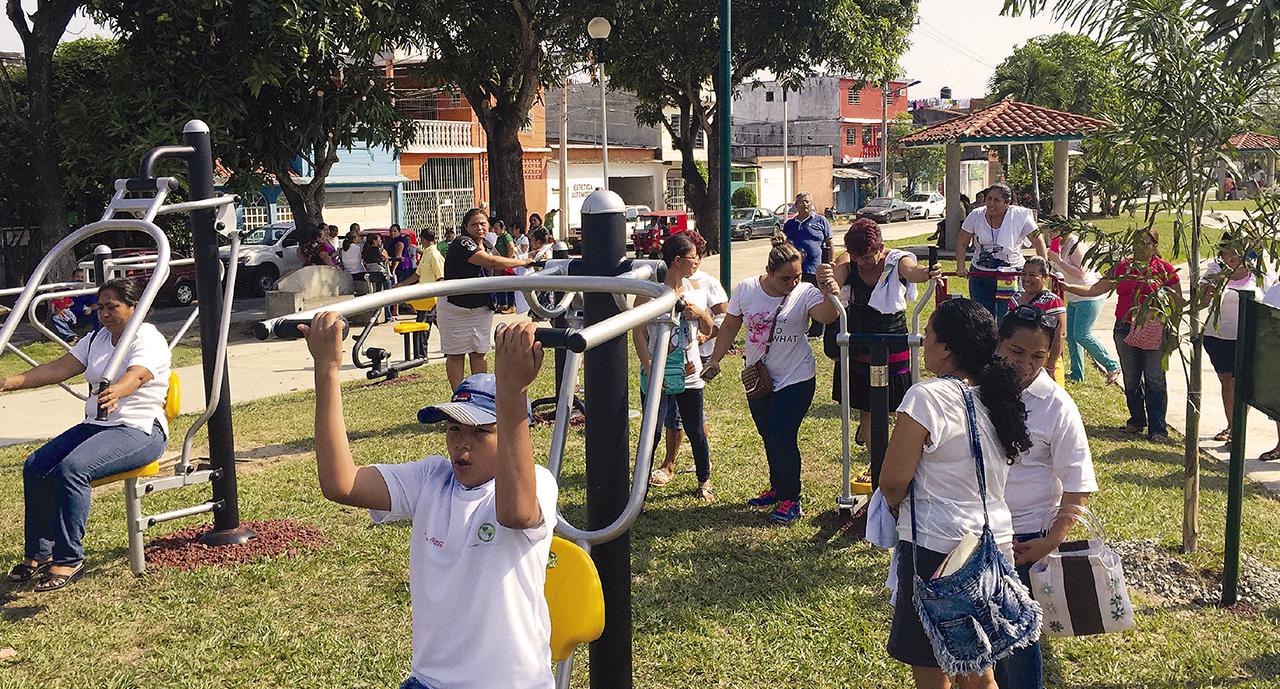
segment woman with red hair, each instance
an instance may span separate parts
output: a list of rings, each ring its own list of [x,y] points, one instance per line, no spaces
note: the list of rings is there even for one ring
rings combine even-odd
[[[916,298],[916,284],[941,276],[941,268],[919,264],[911,252],[885,247],[878,223],[863,217],[851,225],[844,238],[846,251],[835,262],[835,278],[841,286],[841,300],[847,309],[850,334],[874,333],[907,335],[906,305]],[[866,444],[870,411],[870,345],[852,342],[849,351],[851,407],[859,409],[858,444]],[[891,409],[896,409],[911,384],[910,358],[907,343],[889,345],[889,403]],[[832,396],[835,401],[841,400],[840,367],[843,363],[837,357]]]

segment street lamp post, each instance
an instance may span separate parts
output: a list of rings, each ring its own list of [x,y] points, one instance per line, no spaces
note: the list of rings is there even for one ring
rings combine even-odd
[[[887,108],[890,99],[899,92],[918,84],[921,80],[916,80],[890,91],[887,78],[882,84],[882,126],[880,146],[882,150],[881,157],[881,167],[880,196],[887,196],[889,191],[889,182],[891,178],[888,167],[888,141]]]
[[[608,156],[607,123],[606,80],[603,59],[603,52],[604,42],[611,33],[611,24],[606,18],[597,16],[590,20],[587,27],[588,34],[594,43],[600,85],[601,107],[602,169],[603,183],[601,189],[609,190]]]

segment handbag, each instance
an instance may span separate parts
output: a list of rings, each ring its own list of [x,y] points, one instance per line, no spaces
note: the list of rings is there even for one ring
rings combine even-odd
[[[677,343],[675,348],[667,354],[663,366],[663,373],[662,390],[664,395],[676,395],[684,392],[686,388],[686,376],[692,373],[692,362],[687,361],[687,355],[685,337],[686,326],[685,319],[681,316],[677,330]],[[640,377],[641,389],[646,392],[649,388],[647,372],[641,367]]]
[[[1105,542],[1105,533],[1098,518],[1083,506],[1061,506],[1048,516],[1045,527],[1046,531],[1060,513],[1068,513],[1088,530],[1089,538],[1085,541],[1065,542],[1029,569],[1033,595],[1044,612],[1044,632],[1051,636],[1080,636],[1124,631],[1135,626],[1134,614],[1120,557]]]
[[[770,348],[779,314],[789,297],[788,294],[779,304],[772,316],[769,325],[769,335],[760,359],[753,363],[747,365],[745,350],[743,355],[744,359],[744,366],[741,372],[741,381],[748,401],[762,398],[772,393],[774,389],[769,372],[764,362]]]
[[[1135,348],[1150,351],[1160,350],[1162,346],[1164,327],[1162,322],[1152,313],[1141,326],[1130,324],[1130,329],[1123,341],[1128,345]]]
[[[1039,639],[1042,614],[1039,606],[1018,578],[1012,564],[999,550],[989,526],[983,453],[977,429],[972,391],[967,385],[953,380],[962,390],[968,419],[968,435],[975,464],[978,486],[983,505],[984,524],[978,545],[967,560],[953,573],[926,579],[920,576],[916,555],[918,540],[916,532],[917,523],[913,483],[909,488],[912,524],[913,603],[940,668],[951,676],[981,672],[1003,658]]]

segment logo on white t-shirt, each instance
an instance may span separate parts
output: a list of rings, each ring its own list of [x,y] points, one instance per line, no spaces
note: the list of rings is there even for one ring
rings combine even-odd
[[[483,542],[487,543],[492,541],[496,534],[496,530],[493,524],[485,522],[478,528],[478,538]]]

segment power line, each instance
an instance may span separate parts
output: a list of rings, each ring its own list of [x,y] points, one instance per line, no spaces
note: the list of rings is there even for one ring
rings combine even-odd
[[[983,56],[975,51],[957,42],[935,27],[922,20],[920,27],[923,32],[929,37],[949,48],[955,51],[961,56],[971,61],[991,69],[996,69],[996,66],[987,62]]]

